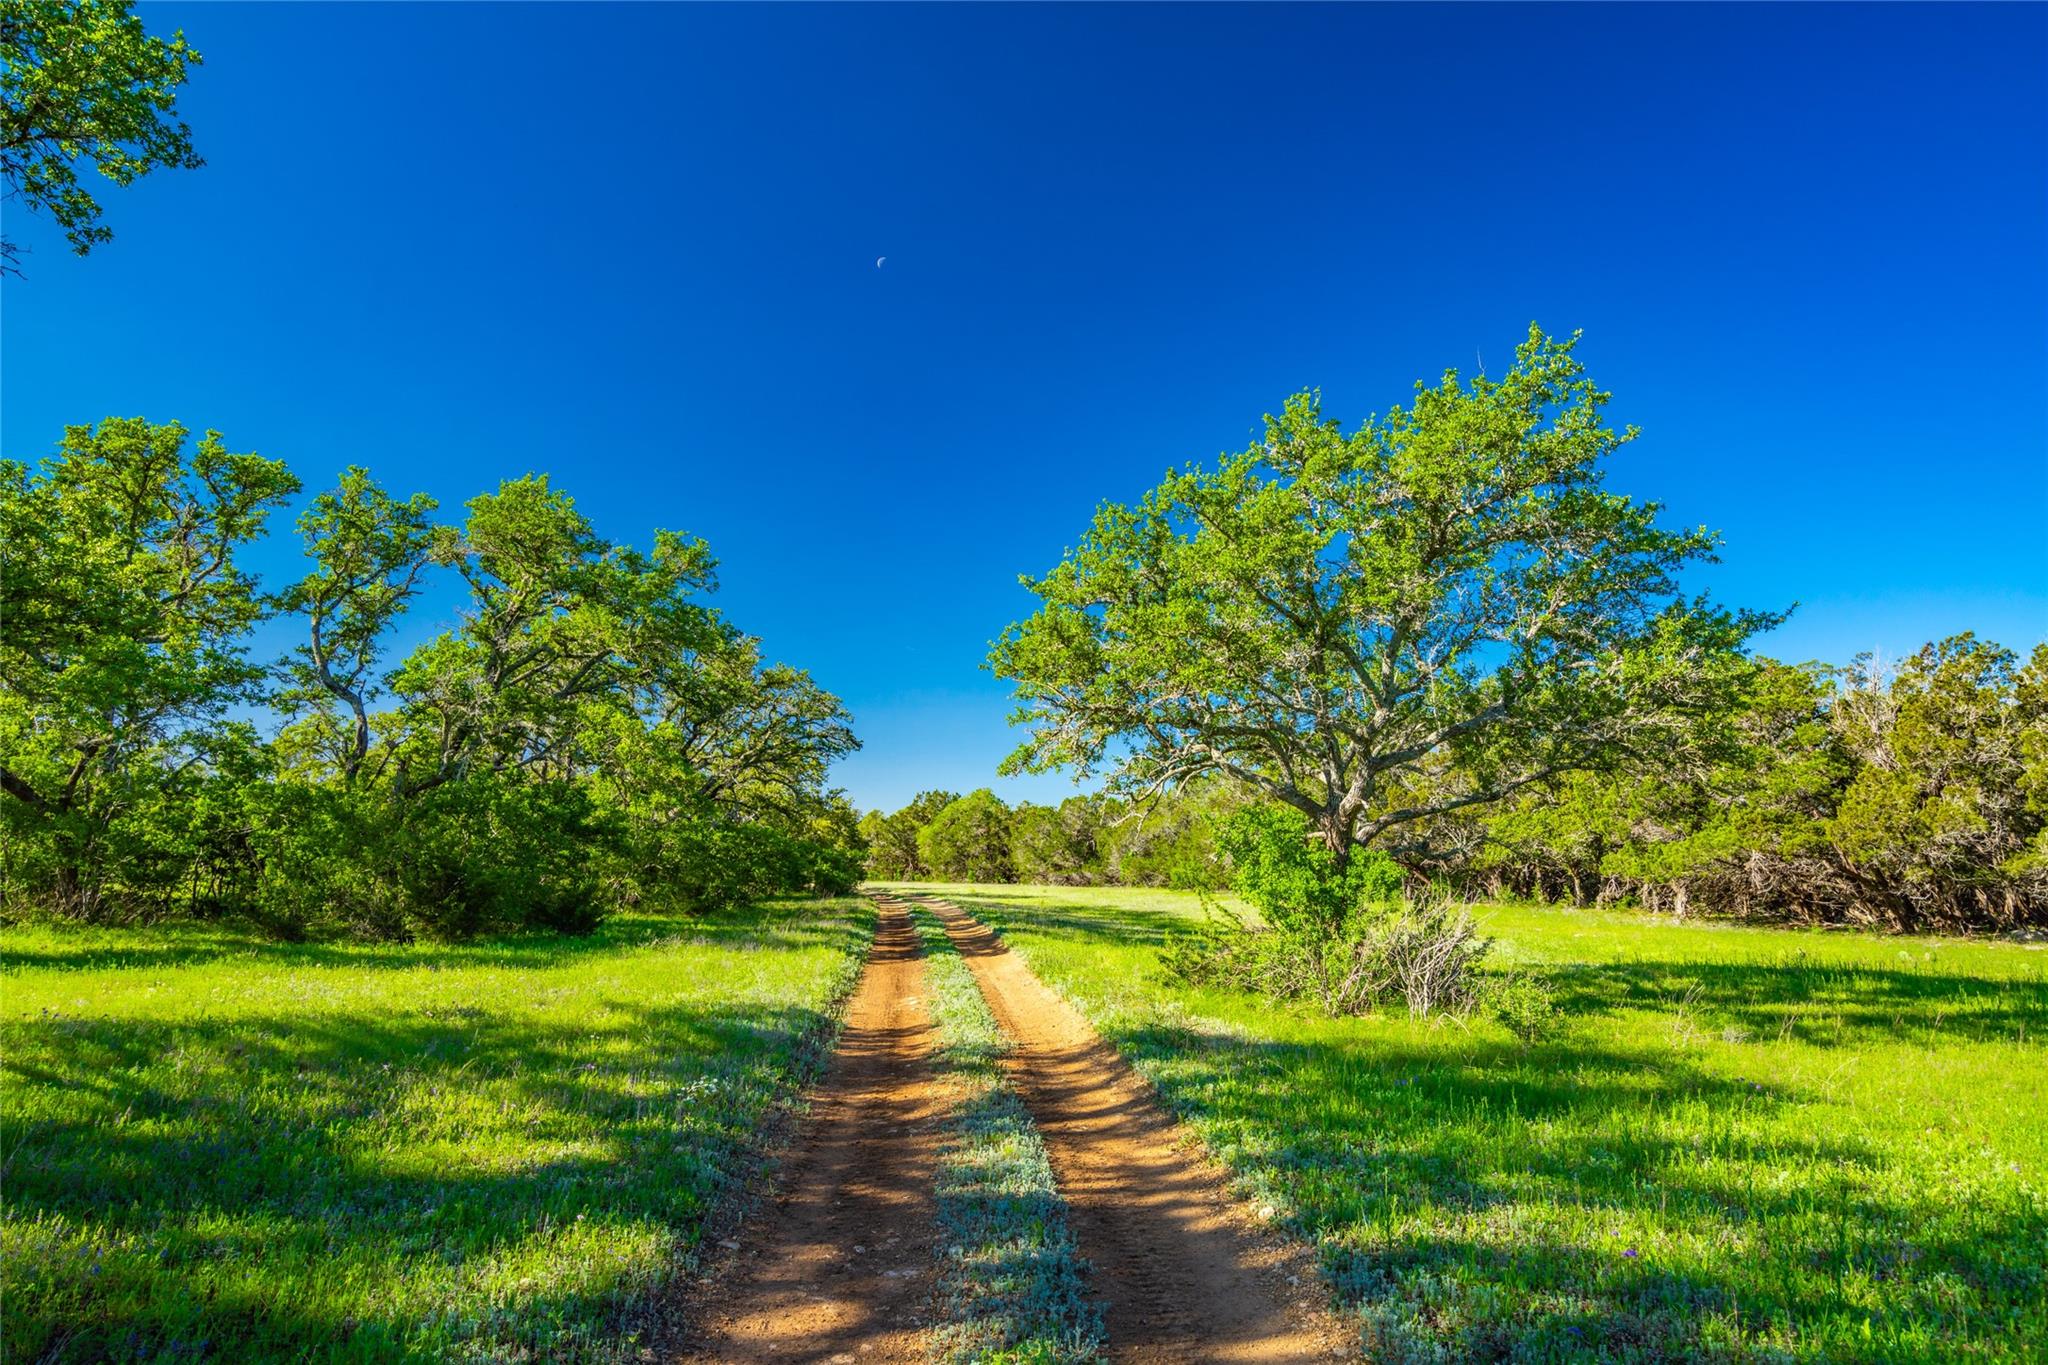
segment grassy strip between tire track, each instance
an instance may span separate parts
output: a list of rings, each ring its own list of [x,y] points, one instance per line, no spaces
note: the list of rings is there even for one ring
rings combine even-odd
[[[1099,1310],[1083,1297],[1078,1253],[1042,1142],[1026,1110],[1003,1076],[1001,1060],[1010,1045],[991,1013],[969,969],[930,910],[912,905],[910,913],[926,957],[931,1011],[939,1037],[939,1066],[961,1092],[938,1172],[937,1197],[946,1245],[940,1280],[940,1308],[948,1321],[936,1332],[934,1356],[945,1361],[1003,1365],[1030,1362],[1090,1362],[1102,1359],[1103,1333]]]

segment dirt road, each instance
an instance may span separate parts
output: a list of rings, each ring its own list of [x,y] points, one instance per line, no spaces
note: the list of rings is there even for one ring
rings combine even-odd
[[[1315,1303],[1321,1296],[1307,1255],[1254,1232],[1228,1196],[1224,1174],[1204,1158],[1147,1087],[1081,1017],[984,926],[947,902],[926,898],[978,980],[996,1018],[1013,1042],[1009,1075],[1037,1124],[1070,1214],[1069,1223],[1089,1265],[1089,1292],[1103,1302],[1112,1360],[1140,1365],[1192,1362],[1299,1362],[1328,1360],[1340,1353],[1345,1334]]]
[[[1104,1306],[1110,1360],[1131,1365],[1324,1361],[1343,1355],[1349,1337],[1324,1310],[1308,1252],[1260,1233],[1227,1196],[1225,1178],[1091,1027],[985,927],[949,903],[929,900],[1014,1046],[1005,1068],[1040,1131],[1086,1263],[1088,1293]],[[845,1029],[784,1177],[782,1202],[739,1237],[742,1247],[692,1316],[698,1323],[683,1361],[921,1362],[926,1359],[939,1244],[933,1183],[952,1091],[934,1070],[935,1035],[924,1001],[925,972],[904,904],[880,896],[875,948],[849,1006]]]
[[[904,909],[884,906],[871,955],[849,1004],[843,1031],[806,1123],[803,1144],[786,1172],[785,1195],[775,1210],[741,1238],[743,1246],[719,1289],[697,1315],[702,1324],[684,1360],[706,1362],[923,1361],[923,1334],[938,1261],[934,1181],[947,1093],[930,1064],[935,1041],[924,997],[924,967]]]

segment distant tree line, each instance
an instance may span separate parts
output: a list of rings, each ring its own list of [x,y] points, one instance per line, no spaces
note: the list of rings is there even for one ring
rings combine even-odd
[[[1865,657],[1844,667],[1790,666],[1762,659],[1750,667],[1741,702],[1721,718],[1731,738],[1716,760],[1574,774],[1478,814],[1448,817],[1430,831],[1440,867],[1474,891],[1586,903],[1629,902],[1657,909],[1863,925],[1899,930],[2011,927],[2048,920],[2048,646],[2037,646],[2024,663],[2011,651],[1966,633],[1928,646],[1890,670]]]
[[[926,791],[892,815],[872,811],[861,818],[859,831],[867,845],[867,873],[872,879],[1042,883],[1046,884],[1164,886],[1186,889],[1217,889],[1228,885],[1230,873],[1217,844],[1225,818],[1248,803],[1223,782],[1198,783],[1140,804],[1103,794],[1077,794],[1053,806],[1023,802],[1012,808],[986,788],[963,796],[943,791]]]
[[[289,937],[319,931],[451,937],[521,926],[583,931],[619,906],[647,902],[694,911],[778,891],[850,889],[861,873],[855,811],[824,783],[831,760],[858,747],[843,705],[800,670],[774,663],[704,599],[715,589],[714,561],[703,541],[661,530],[646,551],[607,542],[545,476],[508,480],[444,523],[427,495],[397,496],[354,467],[299,516],[307,570],[297,581],[266,587],[244,565],[245,552],[301,484],[282,462],[228,449],[219,435],[134,418],[68,428],[55,455],[38,466],[0,460],[0,908],[113,924],[173,915],[240,918]],[[435,575],[452,576],[465,596],[458,623],[399,652],[409,612]],[[287,658],[258,658],[251,632],[281,617],[298,639]]]

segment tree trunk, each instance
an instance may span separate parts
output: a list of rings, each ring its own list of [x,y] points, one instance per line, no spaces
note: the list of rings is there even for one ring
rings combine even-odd
[[[100,896],[87,878],[83,856],[76,849],[65,849],[55,870],[53,891],[57,909],[65,916],[89,922],[99,922]],[[69,842],[60,840],[60,847]]]
[[[1317,823],[1317,832],[1332,855],[1336,872],[1341,874],[1347,869],[1353,847],[1349,822],[1343,819],[1334,811],[1327,811],[1319,817]]]

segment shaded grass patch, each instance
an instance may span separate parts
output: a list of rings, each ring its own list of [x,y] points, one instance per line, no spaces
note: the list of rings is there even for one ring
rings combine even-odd
[[[0,932],[0,1031],[7,1085],[0,1106],[0,1266],[8,1352],[23,1359],[610,1359],[632,1349],[631,1309],[694,1248],[700,1224],[770,1106],[791,1096],[815,1062],[872,931],[872,910],[851,899],[783,902],[695,922],[623,916],[587,938],[512,938],[459,946],[272,945],[182,926],[119,933],[19,927]]]

